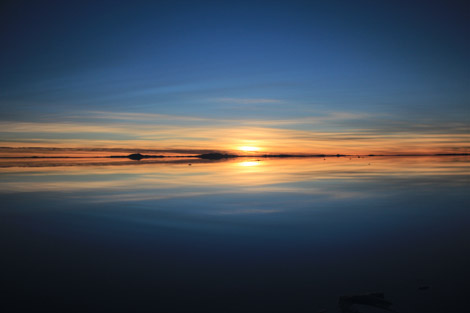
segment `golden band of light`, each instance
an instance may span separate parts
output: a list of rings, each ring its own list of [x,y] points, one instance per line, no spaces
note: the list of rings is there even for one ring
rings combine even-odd
[[[242,146],[238,148],[239,150],[249,152],[259,151],[260,149],[259,147],[251,146]]]

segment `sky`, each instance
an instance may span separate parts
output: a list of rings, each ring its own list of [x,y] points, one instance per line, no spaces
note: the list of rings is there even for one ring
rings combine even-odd
[[[172,152],[221,151],[248,153],[376,154],[411,153],[470,153],[470,4],[466,1],[83,1],[5,1],[0,7],[0,154],[49,153],[55,148],[66,152],[94,150],[105,154],[138,151]]]

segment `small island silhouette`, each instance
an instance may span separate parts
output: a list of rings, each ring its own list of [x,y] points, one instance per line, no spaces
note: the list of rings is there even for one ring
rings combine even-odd
[[[132,154],[125,156],[109,156],[109,158],[128,158],[134,160],[140,160],[146,158],[163,158],[166,156],[160,155],[144,155],[140,153],[134,153],[136,154]]]

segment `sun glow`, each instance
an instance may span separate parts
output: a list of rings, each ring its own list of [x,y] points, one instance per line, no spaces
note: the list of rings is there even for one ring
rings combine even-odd
[[[259,151],[260,149],[259,147],[251,146],[244,146],[237,148],[242,151],[249,152]]]

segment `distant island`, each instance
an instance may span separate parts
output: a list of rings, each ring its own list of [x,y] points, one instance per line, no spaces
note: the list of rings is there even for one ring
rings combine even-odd
[[[162,155],[143,155],[139,153],[134,153],[136,154],[132,154],[125,156],[109,156],[109,158],[128,158],[134,160],[140,160],[146,158],[163,158],[166,156]]]

